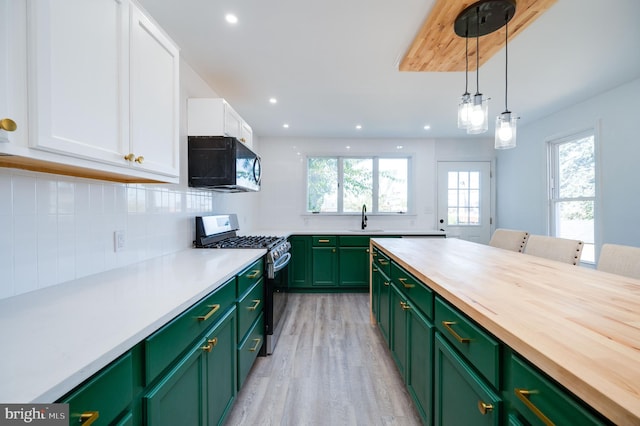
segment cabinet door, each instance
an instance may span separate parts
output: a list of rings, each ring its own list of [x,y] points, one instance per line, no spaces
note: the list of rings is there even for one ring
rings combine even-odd
[[[240,139],[241,131],[241,127],[242,120],[237,112],[227,103],[225,103],[224,114],[224,132],[225,136],[230,136],[235,138]]]
[[[339,247],[339,285],[346,287],[355,287],[365,289],[369,286],[369,247]]]
[[[310,276],[311,264],[310,260],[311,256],[311,237],[301,236],[294,236],[289,238],[291,245],[290,251],[291,255],[291,260],[288,266],[289,285],[290,289],[302,288],[306,288],[310,287]]]
[[[206,339],[199,339],[193,347],[157,385],[148,393],[144,397],[147,426],[173,426],[177,425],[192,426],[206,425],[205,400],[206,394],[204,386],[205,380],[206,356]]]
[[[390,342],[390,348],[399,370],[402,377],[406,380],[407,350],[408,345],[407,334],[407,316],[406,312],[409,308],[402,294],[393,283],[390,292],[390,311],[391,319]]]
[[[206,377],[207,425],[214,425],[219,424],[230,408],[235,398],[236,392],[237,363],[236,356],[237,341],[236,336],[236,313],[234,309],[222,319],[207,336],[207,342],[205,346],[211,345],[210,351],[206,352]]]
[[[407,387],[425,424],[432,425],[433,371],[433,348],[434,328],[433,324],[424,317],[415,309],[413,304],[409,303],[408,306],[412,309],[407,310],[408,322],[408,358],[406,378]]]
[[[382,274],[374,263],[371,264],[371,308],[373,316],[378,324],[380,320],[379,312],[380,294],[381,285],[383,285]]]
[[[378,324],[383,336],[389,345],[390,343],[391,309],[391,288],[390,279],[380,271],[381,277],[379,304],[379,317]]]
[[[472,425],[476,426],[491,425],[496,426],[500,424],[502,400],[491,389],[439,334],[435,333],[434,416],[434,424],[440,426],[465,426]]]
[[[117,0],[97,0],[88,2],[84,0],[43,0],[27,2],[29,22],[29,95],[31,99],[29,115],[30,139],[34,147],[112,163],[126,164],[123,155],[129,144],[126,125],[128,95],[126,91],[127,86],[128,64],[126,32],[129,2]]]
[[[131,51],[130,94],[131,122],[130,126],[131,144],[130,153],[134,154],[134,166],[147,170],[172,176],[179,176],[179,54],[178,50],[156,25],[139,10],[132,6],[131,19],[130,47]]]
[[[250,148],[254,147],[252,142],[253,138],[252,128],[246,122],[242,121],[241,124],[241,131],[239,140],[244,143]]]
[[[315,287],[329,287],[336,286],[338,282],[338,259],[336,247],[313,247],[312,252],[312,285]]]

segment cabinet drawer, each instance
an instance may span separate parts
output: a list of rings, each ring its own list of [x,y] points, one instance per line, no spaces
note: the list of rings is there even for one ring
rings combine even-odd
[[[438,426],[456,425],[491,426],[497,426],[501,424],[502,400],[450,345],[444,338],[436,333],[435,342],[435,352],[434,407],[434,424]]]
[[[212,293],[164,326],[158,331],[145,340],[145,384],[150,384],[157,375],[170,365],[195,339],[218,319],[236,300],[236,277],[228,281]]]
[[[127,353],[107,367],[88,382],[68,397],[61,401],[69,404],[70,424],[76,423],[81,424],[81,415],[98,415],[97,420],[92,424],[97,426],[110,424],[121,413],[126,409],[133,399],[133,363],[131,353]]]
[[[511,408],[517,412],[510,415],[520,419],[524,418],[530,425],[539,425],[552,424],[599,425],[603,423],[582,406],[579,401],[546,378],[524,360],[512,353],[509,359],[509,369],[506,394],[511,402]]]
[[[245,338],[238,346],[238,389],[240,389],[254,362],[259,353],[264,341],[264,316],[262,312],[247,334]]]
[[[251,286],[257,282],[259,278],[263,276],[264,270],[264,260],[261,258],[255,262],[249,267],[240,273],[237,278],[238,282],[237,297],[240,298]]]
[[[338,239],[340,246],[355,247],[369,247],[369,236],[339,236]]]
[[[391,280],[400,288],[407,298],[413,302],[429,319],[433,319],[433,302],[434,296],[433,291],[426,286],[394,262],[391,262]]]
[[[500,354],[500,346],[498,342],[455,309],[447,304],[437,296],[435,302],[435,318],[436,326],[442,334],[494,387],[499,388]]]
[[[246,294],[242,299],[238,301],[238,342],[242,339],[253,323],[263,310],[264,306],[264,280],[261,278]]]
[[[337,237],[335,236],[313,236],[312,239],[312,244],[314,247],[323,246],[336,246],[337,241]]]
[[[373,258],[375,266],[381,270],[385,275],[390,276],[391,272],[391,263],[390,258],[381,251],[376,248],[374,248],[373,254]]]

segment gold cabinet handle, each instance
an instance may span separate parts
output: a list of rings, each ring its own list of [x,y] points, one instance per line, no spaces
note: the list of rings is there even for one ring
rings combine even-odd
[[[328,239],[320,239],[319,238],[318,243],[328,243],[331,241]]]
[[[12,119],[6,118],[4,118],[0,120],[0,129],[5,131],[12,132],[16,130],[17,128],[17,124]]]
[[[253,270],[251,274],[246,276],[249,279],[253,279],[257,277],[259,275],[260,271],[261,270]]]
[[[79,423],[83,425],[83,426],[87,426],[90,425],[97,420],[99,416],[99,412],[97,411],[85,411],[87,412],[83,412],[80,416]]]
[[[374,267],[373,269],[372,267],[373,272],[378,272],[378,269]]]
[[[125,154],[124,159],[131,162],[132,160],[133,162],[135,158],[135,154],[134,153],[130,153],[126,155]]]
[[[390,286],[390,283],[386,281],[384,283],[385,286]]]
[[[410,284],[406,283],[407,279],[408,278],[399,278],[398,280],[400,281],[403,286],[403,287],[408,289],[410,288],[414,288],[415,286],[415,284]]]
[[[253,339],[253,341],[257,343],[253,347],[248,350],[251,352],[255,352],[259,347],[262,341],[260,338]]]
[[[523,402],[527,408],[537,416],[545,425],[549,426],[553,426],[554,424],[541,410],[532,403],[528,397],[530,395],[538,393],[538,391],[519,388],[514,388],[514,392],[518,399]]]
[[[255,311],[259,305],[260,305],[261,301],[260,299],[255,299],[251,301],[255,304],[254,305],[247,308],[248,310]]]
[[[366,249],[366,253],[370,253],[370,250],[368,249]]]
[[[442,321],[442,325],[444,326],[446,330],[450,332],[458,342],[463,343],[468,343],[472,342],[470,338],[465,338],[461,337],[458,333],[453,330],[452,326],[457,324],[457,322],[451,321]]]
[[[214,339],[208,339],[207,341],[207,345],[201,347],[201,349],[207,352],[211,352],[213,348],[217,345],[218,341],[217,337],[212,338]]]
[[[406,310],[410,310],[411,308],[406,302],[402,302],[401,300],[400,304],[401,308],[406,311]]]
[[[380,261],[379,259],[379,263],[384,266],[388,265],[389,263],[388,261],[384,260],[381,259]]]
[[[141,164],[144,162],[144,158],[143,156],[139,156],[134,159],[134,160],[136,163]]]
[[[493,410],[494,408],[492,404],[488,404],[483,401],[478,401],[478,408],[481,414],[484,415],[485,415]]]
[[[377,257],[378,255],[378,254],[375,250],[372,254],[373,257]]]
[[[332,250],[332,253],[335,253],[336,251],[336,250],[334,247]]]
[[[196,318],[200,321],[204,321],[208,320],[211,316],[219,310],[220,306],[220,304],[215,304],[213,305],[208,305],[209,308],[213,308],[205,315],[203,316],[199,316]]]

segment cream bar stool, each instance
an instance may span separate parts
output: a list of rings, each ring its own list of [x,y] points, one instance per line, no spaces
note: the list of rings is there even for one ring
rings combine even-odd
[[[579,264],[583,246],[583,242],[578,240],[566,239],[554,237],[538,235],[531,235],[528,239],[527,243],[525,247],[524,253],[536,256],[558,261],[575,265]]]
[[[597,266],[597,269],[603,271],[625,276],[627,277],[640,279],[640,248],[613,244],[603,244]]]
[[[512,251],[523,252],[525,246],[530,233],[525,231],[505,229],[500,228],[495,230],[489,243],[490,246],[496,247]]]

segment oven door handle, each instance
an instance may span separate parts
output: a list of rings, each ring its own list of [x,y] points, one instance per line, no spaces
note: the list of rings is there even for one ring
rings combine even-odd
[[[288,252],[281,257],[275,261],[273,265],[273,269],[274,273],[275,273],[281,270],[288,265],[289,262],[291,258],[291,254],[292,253]]]

